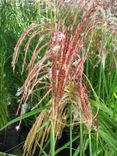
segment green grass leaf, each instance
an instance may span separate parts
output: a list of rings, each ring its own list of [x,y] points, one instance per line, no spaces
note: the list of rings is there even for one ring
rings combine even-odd
[[[9,122],[3,127],[0,129],[0,131],[1,131],[6,128],[12,124],[13,124],[19,121],[27,118],[41,112],[45,109],[51,108],[49,107],[52,105],[47,105],[49,106],[44,106],[40,108],[34,110],[25,114],[14,119]]]

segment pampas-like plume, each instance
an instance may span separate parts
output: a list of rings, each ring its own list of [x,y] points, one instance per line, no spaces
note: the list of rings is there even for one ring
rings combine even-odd
[[[90,129],[92,128],[92,116],[93,118],[91,107],[88,98],[87,92],[83,83],[83,79],[84,65],[87,55],[86,50],[88,42],[88,38],[92,32],[96,29],[96,24],[101,27],[102,27],[104,20],[107,20],[103,4],[99,3],[98,1],[90,0],[88,2],[84,1],[80,1],[79,5],[77,10],[74,9],[75,5],[69,5],[73,0],[65,5],[61,5],[62,0],[57,2],[60,6],[61,13],[58,11],[58,20],[54,24],[49,22],[35,25],[36,24],[31,25],[21,36],[15,48],[15,51],[13,57],[12,65],[14,70],[20,53],[20,48],[23,41],[29,32],[33,32],[25,46],[25,55],[22,67],[22,74],[26,67],[28,70],[28,74],[26,79],[23,85],[19,90],[20,94],[22,94],[17,114],[20,112],[22,104],[27,102],[28,99],[33,96],[34,93],[44,89],[45,93],[42,98],[32,109],[36,109],[45,99],[45,98],[49,97],[48,104],[51,104],[51,109],[42,111],[37,118],[32,128],[29,133],[24,146],[24,155],[33,155],[37,145],[36,141],[43,145],[45,139],[49,135],[50,127],[50,120],[53,120],[54,124],[54,130],[56,138],[60,138],[63,128],[67,125],[68,115],[68,105],[72,106],[73,111],[77,110],[77,112],[81,113],[83,117],[83,121],[87,128]],[[33,38],[37,35],[39,35],[39,38],[29,63],[26,66],[26,59],[29,47]],[[38,84],[44,85],[40,88],[36,88]],[[45,54],[41,56],[42,50],[45,50]],[[46,43],[41,42],[46,38]],[[40,55],[42,59],[36,59]],[[74,111],[73,115],[76,120],[75,112]],[[64,13],[61,11],[64,10]],[[103,19],[103,15],[105,16]],[[100,9],[102,12],[101,14]]]

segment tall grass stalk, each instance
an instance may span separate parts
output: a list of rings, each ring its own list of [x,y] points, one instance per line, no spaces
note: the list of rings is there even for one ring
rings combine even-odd
[[[73,143],[72,134],[73,129],[72,122],[73,124],[72,115],[72,108],[71,105],[69,109],[70,113],[70,156],[72,156],[72,141]]]
[[[98,137],[99,138],[98,132],[97,130],[96,137],[96,156],[98,156],[98,148],[99,146],[98,147],[99,141]]]
[[[83,132],[82,119],[82,115],[80,113],[80,156],[83,156]]]
[[[89,150],[90,156],[92,156],[92,145],[91,134],[91,130],[89,128]]]
[[[44,154],[44,156],[48,156],[48,155],[41,146],[37,141],[37,145],[39,146],[40,150],[40,152]]]
[[[51,121],[51,125],[50,136],[50,140],[51,150],[50,148],[51,152],[51,156],[55,156],[55,131],[54,133],[55,126],[53,121]]]

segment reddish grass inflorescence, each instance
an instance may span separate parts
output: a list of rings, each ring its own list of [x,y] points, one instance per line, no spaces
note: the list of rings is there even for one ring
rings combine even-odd
[[[32,109],[36,109],[45,98],[51,97],[51,100],[52,106],[49,111],[44,111],[45,117],[44,119],[43,112],[39,115],[38,120],[42,122],[48,119],[54,120],[55,126],[55,136],[58,136],[58,129],[59,131],[59,135],[64,127],[63,118],[67,121],[68,118],[67,109],[68,102],[64,102],[66,97],[66,88],[68,88],[70,82],[72,82],[74,86],[73,89],[72,94],[74,98],[70,104],[74,107],[80,112],[83,117],[83,121],[88,129],[92,128],[92,121],[93,117],[91,107],[88,98],[88,96],[85,85],[83,83],[83,77],[85,60],[87,59],[87,44],[89,41],[89,37],[94,33],[97,26],[102,30],[102,33],[104,33],[105,22],[107,25],[108,31],[110,31],[109,26],[109,21],[106,15],[106,10],[104,10],[104,4],[99,1],[90,0],[86,1],[78,1],[78,10],[73,9],[77,6],[73,5],[75,1],[72,0],[63,4],[62,5],[63,1],[57,1],[59,7],[62,8],[63,6],[64,14],[60,8],[61,12],[58,18],[54,23],[49,22],[42,24],[34,24],[29,27],[21,36],[15,48],[12,65],[14,70],[17,62],[20,51],[20,47],[23,41],[28,34],[32,32],[28,41],[25,46],[24,50],[25,54],[22,67],[22,74],[26,66],[26,68],[28,75],[23,85],[19,90],[22,95],[17,114],[21,109],[21,105],[27,101],[34,93],[44,89],[45,94],[42,98]],[[26,64],[26,59],[29,47],[33,38],[39,34],[39,38],[35,48],[32,54],[30,61]],[[42,54],[43,49],[45,52],[38,61],[37,57]],[[49,130],[46,129],[45,134],[50,131],[50,125],[48,128]],[[37,84],[39,87],[39,84],[44,85],[37,89]],[[42,43],[46,37],[46,43]],[[30,146],[33,147],[34,140]],[[44,123],[40,123],[39,127]],[[33,130],[35,127],[33,125]],[[80,101],[77,100],[80,99]]]

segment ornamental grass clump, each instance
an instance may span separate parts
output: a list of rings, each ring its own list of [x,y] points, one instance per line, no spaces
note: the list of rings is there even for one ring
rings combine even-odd
[[[88,99],[88,95],[87,90],[83,82],[84,65],[87,58],[87,50],[89,38],[97,28],[101,28],[104,27],[104,23],[107,22],[104,5],[96,1],[90,0],[87,2],[77,2],[77,9],[73,2],[71,7],[70,2],[65,3],[61,5],[58,1],[60,7],[56,9],[56,15],[54,21],[46,20],[45,23],[39,24],[32,24],[21,36],[17,43],[13,57],[12,65],[14,70],[20,54],[24,51],[23,65],[22,63],[21,75],[25,69],[27,73],[27,77],[22,87],[17,91],[21,97],[20,103],[16,114],[20,114],[22,106],[22,104],[27,103],[28,100],[33,100],[35,97],[35,92],[37,95],[39,91],[43,91],[42,97],[35,105],[31,110],[35,109],[43,104],[46,99],[46,105],[51,105],[50,109],[43,110],[38,116],[29,133],[25,142],[24,149],[24,155],[33,155],[39,142],[40,145],[42,146],[49,136],[51,127],[51,121],[53,124],[53,129],[55,140],[59,139],[61,136],[63,128],[68,125],[69,115],[69,105],[72,108],[73,124],[78,124],[82,121],[90,131],[93,127],[93,121],[94,115],[92,114],[92,110]],[[38,40],[34,49],[31,53],[30,61],[27,61],[27,56],[29,52],[30,46],[35,37],[38,37]],[[22,44],[28,35],[29,39],[25,45],[24,50],[22,50]],[[109,28],[107,24],[108,30],[109,32]],[[82,120],[79,119],[82,117]]]

